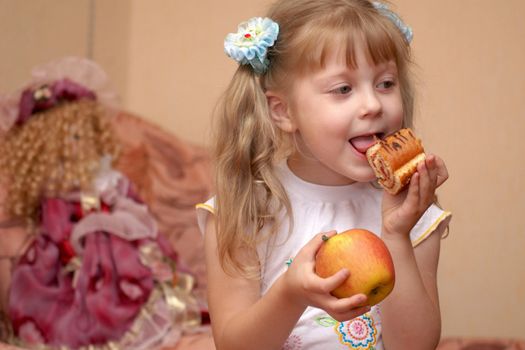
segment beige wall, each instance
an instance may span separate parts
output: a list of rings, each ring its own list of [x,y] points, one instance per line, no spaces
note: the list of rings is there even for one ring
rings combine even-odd
[[[419,127],[428,147],[445,158],[452,176],[441,192],[442,204],[455,213],[449,236],[443,243],[440,271],[440,285],[445,334],[525,336],[525,224],[521,216],[525,214],[525,186],[522,181],[525,175],[525,157],[521,154],[525,149],[525,22],[520,14],[525,11],[525,0],[508,0],[497,2],[486,0],[470,0],[414,1],[405,0],[399,2],[415,30],[414,51],[420,66],[421,94]]]
[[[444,335],[525,336],[525,224],[520,215],[525,215],[524,157],[525,111],[525,23],[522,19],[525,8],[524,0],[508,0],[497,2],[490,0],[394,0],[399,11],[415,30],[413,49],[417,63],[418,89],[419,94],[417,128],[428,150],[439,153],[447,162],[452,177],[439,193],[442,205],[454,213],[449,237],[443,241],[439,280],[442,302]],[[86,54],[89,50],[89,7],[95,4],[94,56],[108,71],[122,97],[123,106],[154,121],[185,139],[197,143],[206,144],[211,109],[235,68],[235,64],[223,55],[222,41],[225,34],[234,30],[240,21],[262,13],[269,0],[239,1],[131,0],[30,1],[0,0],[0,49],[2,53],[0,91],[8,91],[22,84],[33,64],[66,54]]]
[[[116,90],[122,98],[127,92],[130,20],[131,3],[126,0],[112,0],[108,1],[92,0],[0,0],[0,51],[2,55],[0,62],[0,93],[9,92],[20,87],[27,82],[31,69],[34,65],[47,62],[68,55],[92,57],[99,62],[108,73]]]
[[[239,20],[262,12],[264,1],[215,0],[189,1],[155,0],[146,2],[137,0],[132,2],[131,28],[131,39],[128,76],[129,81],[127,94],[124,98],[125,104],[132,110],[147,114],[153,119],[188,140],[198,143],[206,143],[210,112],[215,102],[226,85],[235,67],[223,54],[222,41],[226,32],[235,30]]]
[[[6,92],[15,87],[17,88],[27,80],[28,73],[32,66],[41,61],[45,62],[61,55],[87,55],[88,26],[88,12],[89,0],[79,0],[74,2],[66,0],[54,0],[53,6],[49,6],[49,2],[45,0],[24,1],[8,0],[0,0],[0,51],[1,55],[0,64],[0,92]]]

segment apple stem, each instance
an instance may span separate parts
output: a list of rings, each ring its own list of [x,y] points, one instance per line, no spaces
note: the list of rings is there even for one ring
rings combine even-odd
[[[325,242],[330,238],[326,235],[322,235],[322,240]]]

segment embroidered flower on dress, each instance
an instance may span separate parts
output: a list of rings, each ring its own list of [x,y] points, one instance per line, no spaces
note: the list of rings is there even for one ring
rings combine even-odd
[[[315,318],[315,322],[319,325],[325,327],[332,327],[338,324],[339,322],[327,315],[325,316],[320,316]]]
[[[231,33],[226,36],[224,43],[224,50],[227,55],[243,65],[250,64],[257,74],[263,74],[267,69],[269,65],[269,61],[266,56],[269,47],[273,46],[279,32],[279,28],[278,24],[268,18],[256,17],[240,24],[236,33]]]
[[[398,28],[404,36],[409,44],[412,40],[413,36],[413,32],[410,26],[406,25],[397,14],[390,10],[387,5],[380,2],[374,1],[373,6],[383,15],[390,19]]]
[[[374,324],[374,320],[369,313],[368,313],[346,322],[339,323],[335,328],[335,329],[339,336],[340,342],[354,349],[365,349],[369,350],[374,349],[377,342],[377,330]]]

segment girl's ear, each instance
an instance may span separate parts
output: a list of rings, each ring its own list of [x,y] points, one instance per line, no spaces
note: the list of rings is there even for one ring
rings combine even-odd
[[[285,132],[292,133],[296,131],[297,127],[294,121],[290,115],[287,103],[285,98],[281,95],[271,91],[267,91],[265,94],[268,102],[268,106],[270,115],[273,121],[279,128]]]

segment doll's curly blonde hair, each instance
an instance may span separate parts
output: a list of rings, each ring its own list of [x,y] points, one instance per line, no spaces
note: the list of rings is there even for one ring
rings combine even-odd
[[[117,145],[105,110],[97,101],[82,99],[76,101],[64,103],[34,115],[26,122],[9,130],[0,141],[0,175],[7,190],[7,197],[4,205],[7,213],[13,217],[24,220],[30,225],[38,219],[41,196],[59,196],[75,190],[88,190],[99,167],[100,160],[103,155],[110,155],[114,161],[118,152]]]

